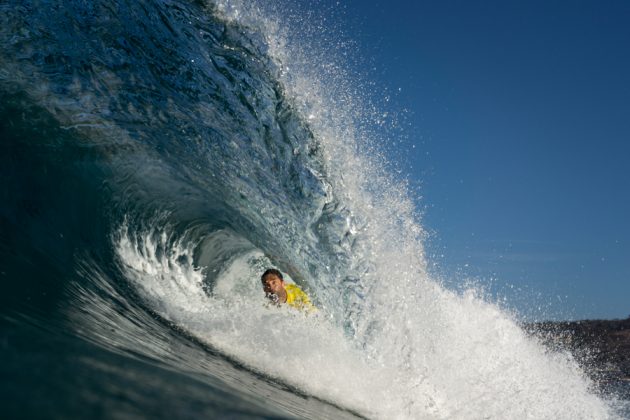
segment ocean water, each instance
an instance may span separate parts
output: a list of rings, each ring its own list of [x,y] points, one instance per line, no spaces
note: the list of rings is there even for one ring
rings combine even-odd
[[[217,418],[602,419],[630,417],[625,399],[600,391],[568,354],[549,351],[518,327],[518,319],[471,291],[452,293],[429,275],[423,247],[424,231],[404,182],[391,175],[370,123],[380,113],[362,100],[352,76],[335,54],[317,42],[328,31],[297,3],[216,1],[137,1],[11,1],[0,4],[0,277],[3,286],[0,311],[0,361],[3,418],[134,418]],[[276,266],[309,292],[320,311],[311,316],[266,306],[258,277],[268,266]]]

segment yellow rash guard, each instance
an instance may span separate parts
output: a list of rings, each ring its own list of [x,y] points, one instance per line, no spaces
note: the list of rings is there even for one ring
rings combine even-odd
[[[297,285],[293,284],[285,284],[285,289],[287,294],[287,298],[286,303],[290,306],[294,308],[302,310],[311,311],[316,310],[306,293],[300,289]]]

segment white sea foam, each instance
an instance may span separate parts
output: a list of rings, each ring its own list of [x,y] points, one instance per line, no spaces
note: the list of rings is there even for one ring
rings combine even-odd
[[[306,392],[377,418],[610,418],[606,404],[588,391],[588,383],[571,359],[563,354],[547,354],[540,345],[524,334],[512,320],[495,307],[480,300],[472,294],[456,296],[437,287],[418,289],[421,294],[412,298],[406,295],[398,303],[405,311],[395,311],[375,303],[371,309],[383,317],[371,333],[372,341],[368,343],[348,337],[322,310],[316,315],[308,316],[293,310],[267,306],[257,279],[267,262],[263,254],[255,250],[235,256],[218,275],[214,291],[209,294],[204,290],[203,271],[193,267],[190,244],[170,240],[168,227],[131,235],[126,228],[121,229],[116,242],[119,257],[127,270],[127,276],[137,288],[144,300],[160,314],[225,353],[243,362],[255,370],[297,387]]]
[[[253,250],[234,258],[219,275],[212,293],[204,293],[203,272],[192,265],[191,250],[187,244],[177,243],[171,244],[167,252],[156,251],[169,245],[167,231],[153,231],[131,236],[125,226],[118,234],[116,244],[119,257],[127,269],[127,277],[136,285],[144,300],[159,313],[225,353],[244,362],[253,369],[286,382],[309,393],[370,415],[381,417],[389,413],[395,413],[405,397],[405,389],[398,379],[399,374],[382,361],[372,359],[331,321],[323,310],[310,316],[290,309],[268,306],[258,280],[263,267],[271,263],[259,251]],[[417,402],[424,404],[423,413],[435,410],[435,390],[426,387]],[[369,402],[375,398],[380,402],[374,407]]]

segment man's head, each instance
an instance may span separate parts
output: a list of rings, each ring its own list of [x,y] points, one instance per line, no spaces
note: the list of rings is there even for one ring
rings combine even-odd
[[[285,285],[283,279],[282,273],[276,269],[267,269],[261,277],[261,281],[263,286],[263,289],[267,297],[272,298],[281,298],[286,297]]]

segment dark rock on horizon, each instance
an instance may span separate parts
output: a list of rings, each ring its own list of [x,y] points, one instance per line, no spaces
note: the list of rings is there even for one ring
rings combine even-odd
[[[630,317],[623,320],[591,320],[529,323],[524,326],[525,330],[537,337],[552,351],[569,351],[585,371],[602,390],[623,388],[628,389],[630,385]]]

